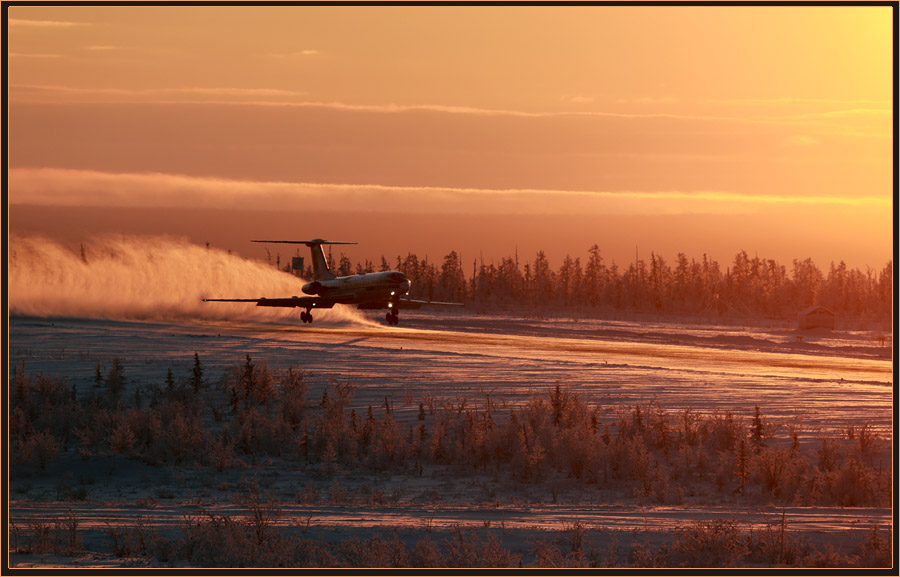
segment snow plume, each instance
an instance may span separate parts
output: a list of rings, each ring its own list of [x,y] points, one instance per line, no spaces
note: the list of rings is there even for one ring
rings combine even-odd
[[[214,320],[273,321],[300,325],[298,309],[257,307],[252,303],[203,303],[202,298],[248,298],[301,296],[300,287],[304,281],[266,265],[215,249],[207,249],[184,240],[165,237],[137,237],[105,236],[91,239],[76,247],[65,247],[54,241],[39,236],[11,236],[9,242],[8,293],[10,314],[48,317],[59,316],[135,320],[210,319]],[[364,316],[353,308],[336,307],[316,313],[316,323],[367,322]]]

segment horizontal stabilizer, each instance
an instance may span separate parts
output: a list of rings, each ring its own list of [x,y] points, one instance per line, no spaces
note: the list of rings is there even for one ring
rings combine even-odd
[[[341,245],[358,244],[355,242],[331,241],[320,239],[315,239],[311,240],[253,240],[250,242],[267,243],[299,244],[302,244],[310,247],[323,244],[334,245]]]

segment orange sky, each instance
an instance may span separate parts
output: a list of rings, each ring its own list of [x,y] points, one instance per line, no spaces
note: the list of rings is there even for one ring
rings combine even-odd
[[[811,255],[823,269],[832,260],[880,269],[892,254],[892,13],[889,7],[356,7],[12,6],[8,19],[10,229],[76,237],[95,230],[185,235],[258,258],[261,249],[245,241],[266,232],[290,238],[323,237],[359,241],[350,257],[372,259],[410,251],[436,259],[453,250],[494,258],[544,249],[556,264],[568,252],[580,257],[597,241],[607,261],[629,262],[636,246],[673,260],[679,250],[697,259],[705,252],[727,264],[739,249],[784,262]],[[134,216],[151,209],[167,217],[141,223]],[[62,218],[69,206],[79,207],[79,220]],[[214,217],[200,225],[196,214],[206,207]]]

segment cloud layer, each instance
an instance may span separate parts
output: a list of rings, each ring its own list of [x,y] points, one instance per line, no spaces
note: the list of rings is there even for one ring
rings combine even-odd
[[[737,194],[724,191],[582,191],[515,189],[499,190],[485,189],[244,181],[154,173],[108,173],[96,171],[56,169],[10,169],[9,174],[9,203],[51,206],[69,206],[238,209],[245,210],[330,211],[340,206],[373,213],[511,214],[726,214],[756,212],[768,206],[834,206],[845,205],[890,207],[890,199],[877,197],[775,196]]]

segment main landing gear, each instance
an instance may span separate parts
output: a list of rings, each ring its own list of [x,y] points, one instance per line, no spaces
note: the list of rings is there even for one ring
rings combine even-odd
[[[308,310],[304,312],[302,310],[300,317],[302,322],[305,323],[312,323],[313,321],[313,317],[310,311]]]
[[[397,325],[399,322],[399,316],[393,311],[386,313],[386,321],[387,321],[389,325]]]

